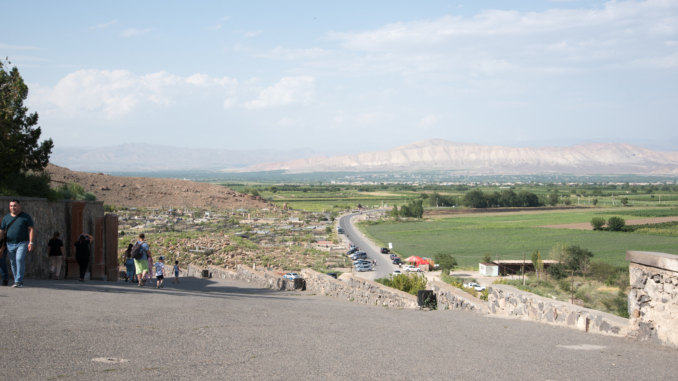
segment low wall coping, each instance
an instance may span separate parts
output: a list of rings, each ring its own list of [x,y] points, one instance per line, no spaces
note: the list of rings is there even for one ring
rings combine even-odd
[[[592,315],[599,315],[609,321],[624,327],[628,326],[629,322],[629,319],[623,318],[612,314],[597,310],[595,310],[550,298],[545,297],[525,291],[520,290],[514,287],[508,285],[492,284],[489,288],[491,293],[493,288],[507,292],[510,292],[524,295],[536,300],[571,309],[575,309]]]
[[[626,251],[626,258],[627,261],[639,264],[663,269],[678,272],[678,255],[676,255],[658,252],[636,251]]]
[[[391,287],[386,286],[380,283],[368,280],[363,278],[357,277],[350,273],[344,273],[339,277],[342,281],[346,281],[353,280],[366,283],[367,284],[385,291],[385,292],[389,292],[400,296],[404,298],[408,298],[414,300],[416,303],[417,297],[408,293]]]
[[[309,268],[305,268],[300,271],[302,278],[304,278],[304,274],[308,274],[317,277],[322,277],[327,281],[328,281],[337,285],[346,286],[346,282],[344,282],[328,275],[314,270]],[[344,275],[343,273],[342,276]]]
[[[489,309],[484,301],[449,284],[441,281],[429,281],[426,289],[430,289],[435,286],[460,298],[466,301],[475,305],[478,309],[480,311],[484,313],[489,313]]]

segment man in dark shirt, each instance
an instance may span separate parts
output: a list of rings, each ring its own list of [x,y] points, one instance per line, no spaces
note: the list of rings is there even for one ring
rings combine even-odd
[[[76,252],[76,261],[79,265],[80,271],[79,281],[83,282],[86,273],[88,268],[90,254],[89,245],[94,242],[94,238],[90,235],[84,233],[79,236],[79,239],[74,245]]]
[[[0,224],[0,240],[4,240],[3,246],[0,250],[8,253],[12,271],[14,276],[14,284],[12,287],[19,288],[23,288],[23,280],[25,268],[25,258],[28,252],[34,250],[34,228],[33,221],[30,215],[21,211],[21,205],[19,200],[12,200],[9,205],[10,213],[5,216]],[[6,269],[3,273],[3,285],[7,285],[8,278]],[[1,261],[5,261],[4,253],[2,254]]]

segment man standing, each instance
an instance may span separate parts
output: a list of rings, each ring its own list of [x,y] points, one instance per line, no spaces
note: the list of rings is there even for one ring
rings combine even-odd
[[[150,247],[145,241],[145,234],[141,233],[139,236],[139,241],[134,245],[137,246],[140,245],[139,250],[142,254],[141,259],[134,259],[136,274],[139,281],[139,287],[143,286],[145,276],[149,273],[149,268],[148,255],[150,251]],[[131,251],[135,252],[136,246]]]
[[[10,213],[5,216],[0,224],[0,240],[4,240],[9,257],[12,271],[14,276],[14,284],[12,287],[19,288],[23,288],[23,279],[25,267],[25,258],[28,252],[34,250],[34,225],[31,216],[21,211],[21,205],[19,200],[12,200],[9,205]],[[3,273],[3,285],[6,285],[8,281]],[[1,260],[4,260],[4,254]]]

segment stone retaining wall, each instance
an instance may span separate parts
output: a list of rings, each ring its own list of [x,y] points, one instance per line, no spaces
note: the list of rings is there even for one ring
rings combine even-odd
[[[203,278],[203,271],[207,270],[210,278],[214,277],[217,278],[235,280],[246,282],[262,288],[284,291],[292,291],[301,288],[303,284],[301,280],[293,281],[286,279],[279,275],[271,272],[263,272],[254,270],[244,265],[238,265],[236,271],[227,270],[223,268],[211,266],[205,268],[189,265],[187,271],[187,276]]]
[[[663,253],[627,251],[626,258],[630,263],[630,278],[631,290],[628,294],[630,322],[630,329],[629,336],[640,340],[653,341],[669,346],[678,347],[678,256]]]
[[[489,310],[485,302],[461,290],[446,283],[438,281],[430,281],[427,285],[427,289],[434,291],[437,301],[438,309],[441,310],[445,309],[460,310],[485,314],[489,314]]]
[[[305,269],[300,272],[302,277],[306,282],[306,287],[308,291],[312,291],[317,294],[323,295],[360,303],[383,306],[405,308],[417,308],[417,300],[416,296],[385,286],[375,282],[356,277],[351,274],[347,273],[341,275],[338,280],[326,275],[310,269]]]
[[[47,244],[55,231],[60,232],[64,247],[64,252],[67,257],[75,256],[71,240],[71,219],[72,201],[66,200],[52,202],[42,198],[14,197],[0,196],[0,219],[9,212],[9,202],[14,199],[20,200],[23,212],[28,213],[33,219],[35,231],[35,250],[28,254],[25,263],[25,278],[47,279],[49,273],[50,262],[47,253]],[[103,201],[87,201],[85,205],[83,215],[83,230],[75,234],[85,233],[95,236],[95,226],[94,217],[104,217]],[[94,262],[94,244],[91,248],[90,267]],[[6,257],[10,278],[13,275]],[[117,257],[117,252],[108,254]],[[78,274],[70,274],[71,279]],[[66,267],[64,262],[61,267]]]
[[[524,320],[532,321],[574,329],[586,332],[595,333],[612,336],[625,337],[628,331],[629,320],[611,314],[579,307],[568,303],[546,298],[530,293],[521,291],[507,285],[492,285],[489,289],[488,303],[491,314],[506,316]]]

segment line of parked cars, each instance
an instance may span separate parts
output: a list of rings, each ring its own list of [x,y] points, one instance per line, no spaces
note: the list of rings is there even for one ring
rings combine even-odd
[[[372,262],[367,259],[367,252],[361,251],[352,242],[349,247],[349,251],[347,253],[348,257],[353,261],[353,265],[356,269],[356,271],[360,272],[367,271],[371,271],[373,268]]]

